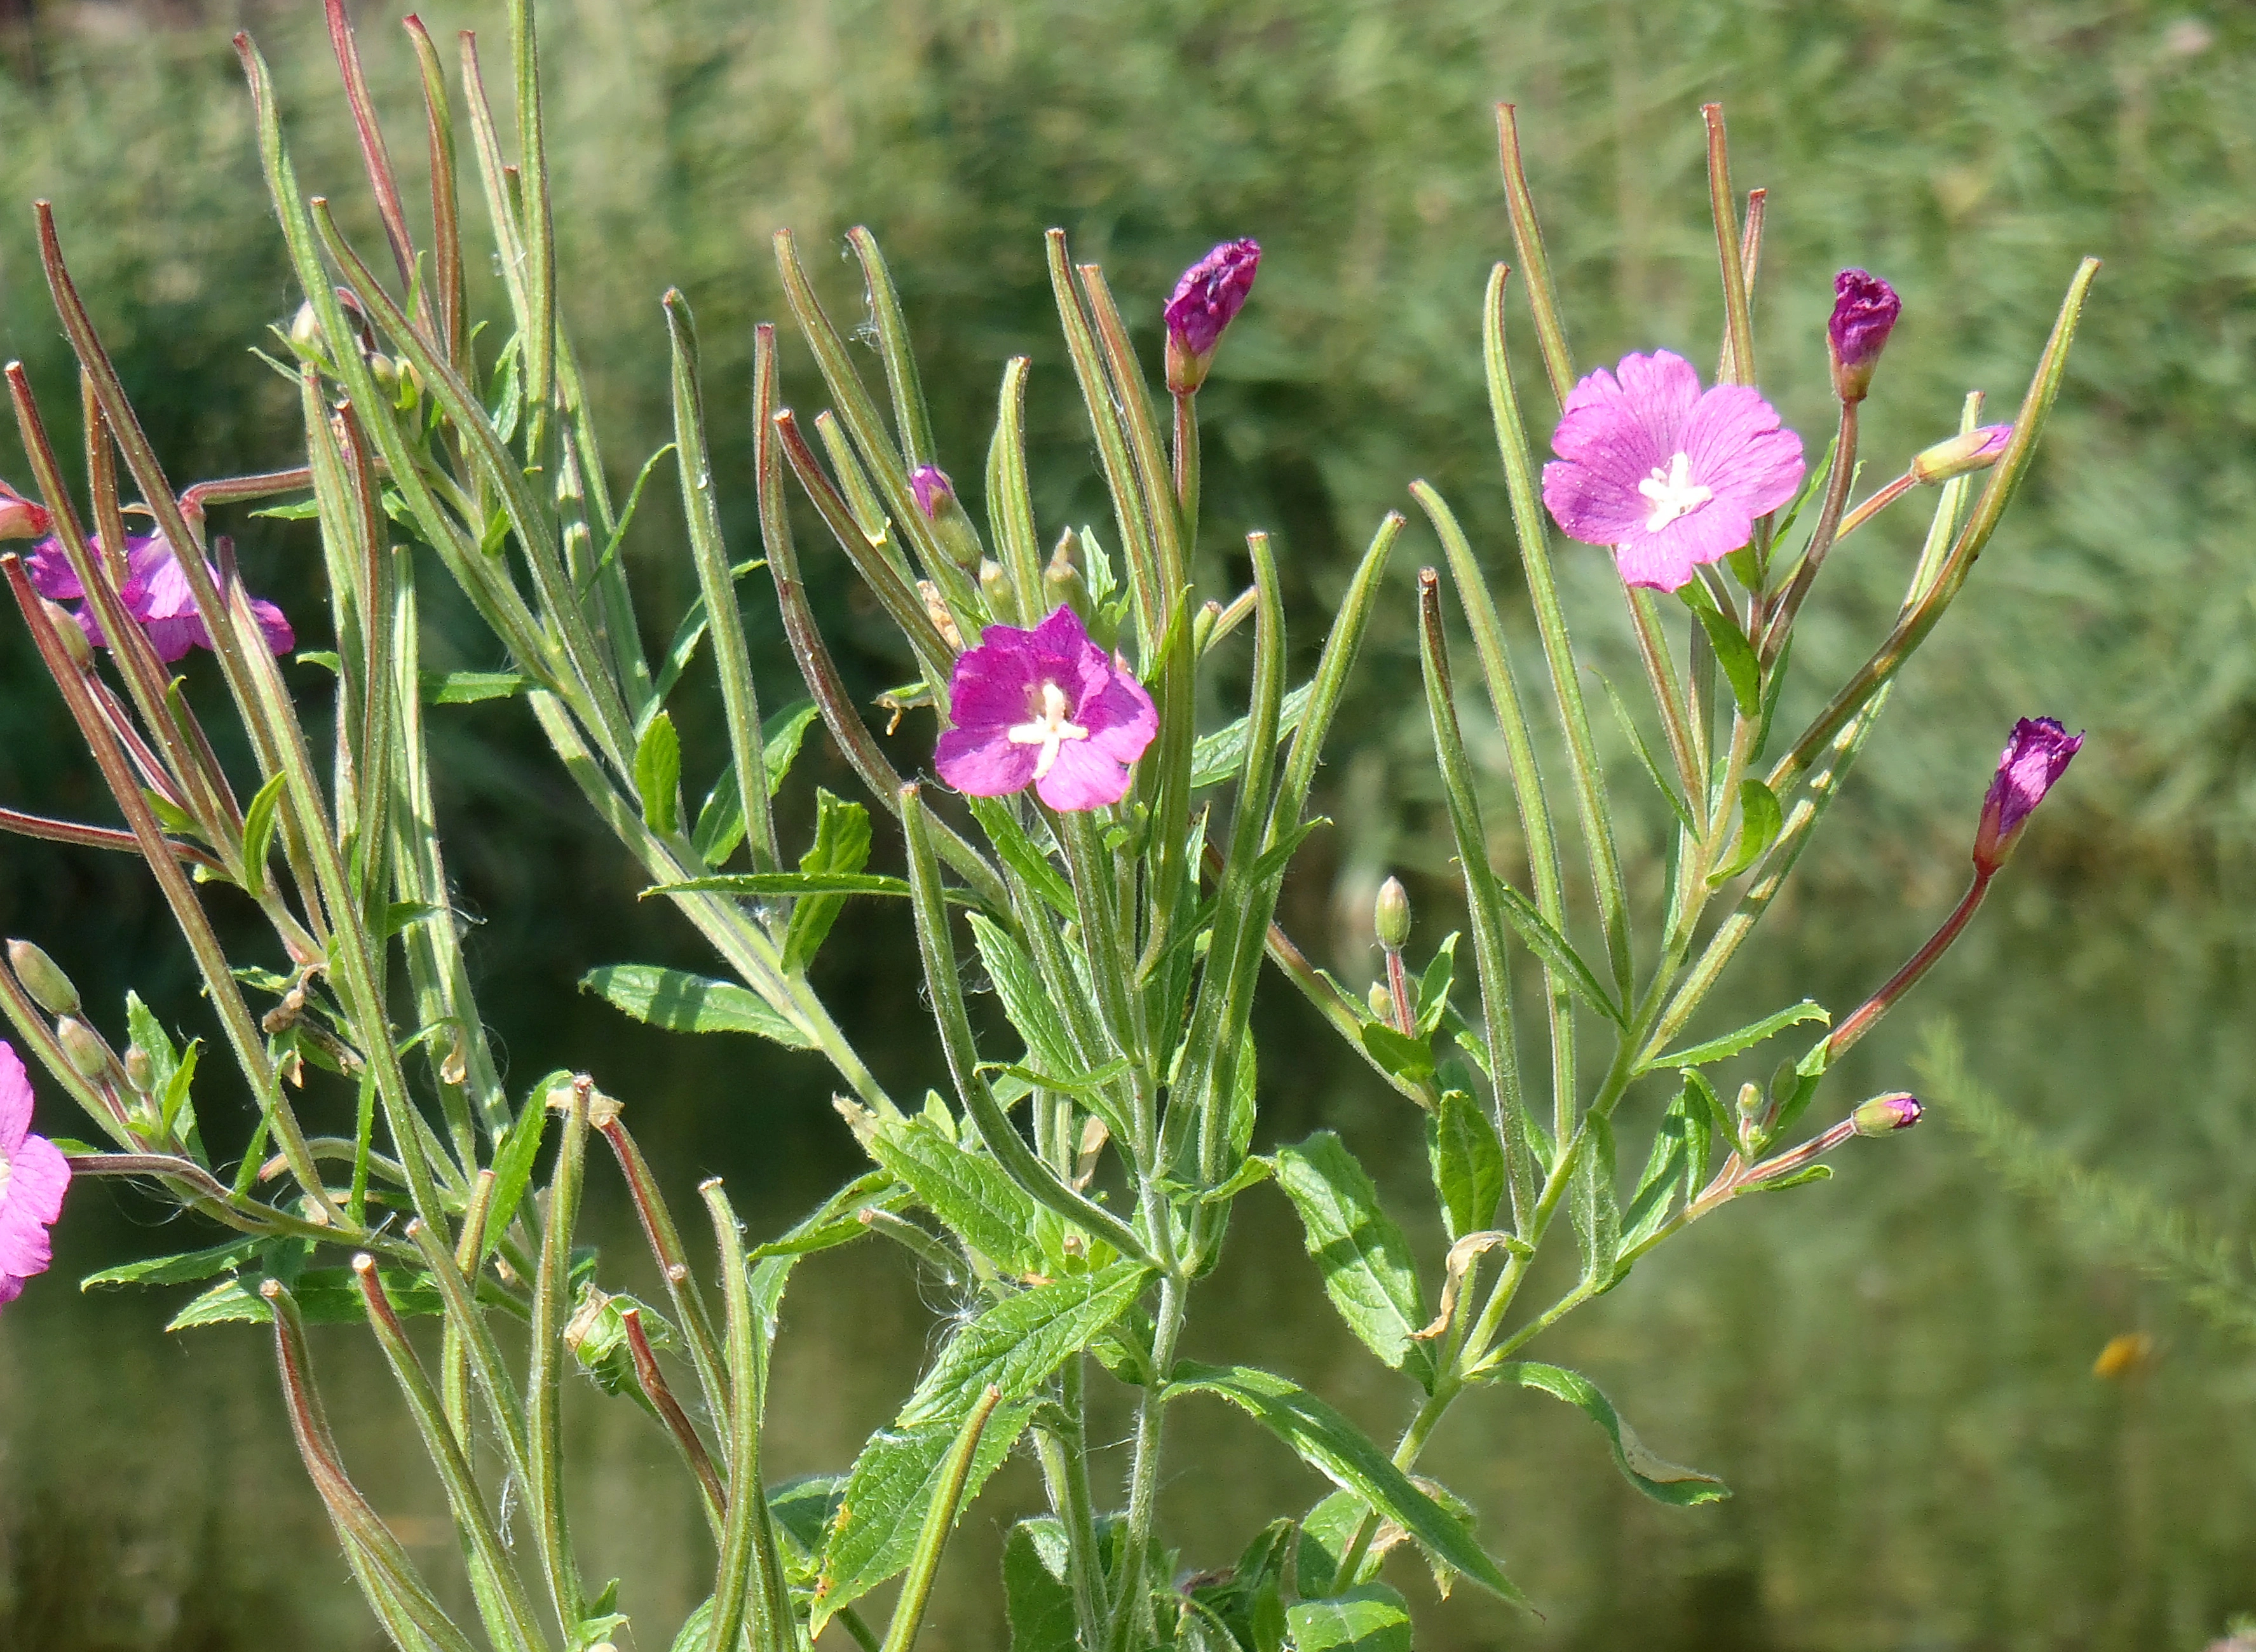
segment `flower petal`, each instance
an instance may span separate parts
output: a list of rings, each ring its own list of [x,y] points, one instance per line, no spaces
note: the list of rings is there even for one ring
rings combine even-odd
[[[25,1066],[12,1044],[0,1039],[0,1156],[12,1156],[26,1136],[32,1115],[33,1094]]]
[[[11,1156],[11,1174],[4,1194],[0,1194],[0,1304],[19,1296],[24,1281],[46,1270],[52,1262],[52,1246],[47,1229],[58,1217],[72,1174],[61,1151],[42,1137],[27,1136]]]
[[[1039,756],[1038,747],[1012,743],[1000,733],[955,728],[942,733],[934,750],[935,767],[944,783],[961,793],[984,797],[1004,796],[1021,790],[1033,779]]]
[[[84,589],[59,538],[47,538],[38,543],[25,559],[25,571],[37,594],[51,601],[66,601],[81,598]]]
[[[1117,803],[1129,788],[1129,773],[1125,768],[1095,748],[1096,741],[1065,742],[1060,746],[1057,758],[1048,774],[1036,782],[1036,792],[1047,806],[1061,812],[1086,811]]]
[[[1750,542],[1753,519],[1730,497],[1720,495],[1654,533],[1639,532],[1616,547],[1618,566],[1626,584],[1673,592],[1691,580],[1696,565],[1717,561]]]
[[[1780,427],[1780,415],[1756,390],[1745,385],[1717,386],[1703,395],[1682,428],[1681,439],[1693,479],[1721,497],[1730,496],[1751,519],[1790,503],[1801,482],[1805,468],[1800,436]]]
[[[1668,351],[1625,356],[1617,373],[1600,369],[1585,376],[1570,393],[1551,444],[1559,461],[1546,465],[1542,477],[1545,504],[1568,536],[1585,543],[1618,545],[1641,531],[1653,509],[1639,488],[1658,468],[1665,470],[1681,445],[1681,428],[1702,398],[1696,373],[1688,362]]]
[[[1157,735],[1156,710],[1147,692],[1134,678],[1115,671],[1100,693],[1082,703],[1077,721],[1089,730],[1089,744],[1108,758],[1122,764],[1133,764]]]

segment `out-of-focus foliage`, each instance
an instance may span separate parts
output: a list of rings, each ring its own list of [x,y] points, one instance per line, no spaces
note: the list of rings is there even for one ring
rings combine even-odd
[[[978,474],[1003,357],[1033,355],[1036,500],[1046,530],[1102,515],[1040,268],[1040,230],[1058,222],[1109,272],[1154,363],[1159,303],[1180,268],[1221,235],[1257,235],[1266,249],[1260,283],[1208,390],[1208,566],[1220,574],[1244,526],[1271,527],[1302,598],[1332,596],[1348,552],[1421,473],[1449,491],[1480,543],[1505,551],[1504,505],[1478,383],[1477,297],[1488,263],[1508,256],[1488,103],[1515,99],[1581,363],[1660,345],[1711,362],[1718,325],[1696,104],[1726,102],[1741,185],[1771,191],[1758,327],[1766,388],[1819,453],[1829,424],[1821,329],[1836,267],[1860,263],[1890,277],[1907,300],[1866,417],[1866,486],[1950,425],[1970,386],[2006,416],[2079,254],[2107,257],[2053,433],[2016,518],[1898,699],[1903,736],[1879,742],[1858,783],[1879,800],[1859,857],[1891,883],[1955,861],[1994,749],[2013,714],[2047,710],[2094,731],[2058,840],[2182,868],[2256,847],[2256,21],[2237,10],[2065,0],[2006,4],[982,4],[967,0],[812,0],[793,4],[584,0],[548,9],[545,53],[568,308],[624,464],[663,440],[666,393],[658,292],[679,283],[703,317],[726,503],[739,543],[752,538],[744,418],[751,323],[780,309],[765,235],[787,222],[814,249],[860,221],[882,236],[923,350],[946,464]],[[286,303],[279,239],[257,193],[245,100],[220,21],[104,4],[53,11],[13,36],[0,97],[0,199],[57,198],[71,255],[180,473],[271,463],[288,389],[243,353]],[[1343,863],[1413,858],[1430,834],[1378,753],[1419,744],[1405,594],[1360,707],[1370,756],[1333,776]],[[1818,590],[1796,661],[1805,705],[1856,661],[1893,613],[1920,524],[1892,515],[1844,548]],[[0,241],[0,335],[57,391],[63,357],[20,216]],[[358,200],[349,131],[329,97],[292,115],[307,184]],[[332,81],[314,10],[249,11],[286,88]],[[371,7],[359,19],[378,95],[398,134],[419,129],[405,44]],[[687,595],[676,524],[649,510],[633,551],[664,615]],[[499,28],[486,9],[428,8],[434,31]],[[875,689],[899,674],[883,656],[850,661]],[[850,320],[860,298],[841,270],[827,296]],[[1590,556],[1587,597],[1606,613],[1603,559]]]

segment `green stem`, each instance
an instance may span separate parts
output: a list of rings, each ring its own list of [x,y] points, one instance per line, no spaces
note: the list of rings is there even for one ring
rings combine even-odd
[[[1153,1633],[1150,1593],[1144,1577],[1155,1511],[1167,1382],[1185,1311],[1186,1284],[1173,1275],[1163,1276],[1156,1316],[1150,1380],[1140,1395],[1137,1415],[1127,1515],[1128,1533],[1121,1569],[1121,1597],[1113,1603],[1113,1618],[1109,1641],[1110,1652],[1128,1652],[1148,1642]]]

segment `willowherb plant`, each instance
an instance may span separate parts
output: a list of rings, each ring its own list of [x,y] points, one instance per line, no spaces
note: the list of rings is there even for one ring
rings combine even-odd
[[[778,395],[778,341],[760,329],[753,390],[764,558],[807,699],[764,714],[708,459],[694,327],[678,293],[662,309],[673,348],[674,467],[701,594],[659,656],[645,650],[620,546],[666,454],[642,464],[623,505],[560,320],[532,18],[511,6],[514,162],[469,35],[452,87],[434,42],[405,24],[424,73],[432,184],[428,238],[419,244],[365,91],[341,0],[332,34],[397,279],[388,285],[300,186],[264,62],[240,38],[271,195],[305,297],[273,362],[302,391],[304,462],[177,490],[151,451],[39,206],[41,250],[82,370],[86,513],[18,367],[7,370],[37,496],[0,497],[0,532],[39,542],[0,561],[28,631],[123,819],[122,828],[4,812],[10,830],[139,854],[169,901],[257,1109],[231,1173],[205,1135],[214,1079],[129,995],[122,1054],[45,953],[12,942],[0,1002],[29,1051],[109,1139],[109,1149],[30,1135],[29,1083],[0,1061],[0,1301],[46,1267],[67,1174],[128,1176],[226,1236],[209,1248],[112,1269],[103,1283],[208,1283],[173,1323],[271,1322],[285,1409],[349,1566],[402,1648],[588,1648],[610,1641],[631,1592],[589,1588],[576,1561],[560,1459],[567,1373],[636,1400],[668,1432],[702,1499],[717,1555],[710,1598],[673,1645],[790,1652],[836,1622],[866,1648],[907,1652],[955,1520],[1007,1453],[1030,1442],[1050,1495],[1009,1540],[1005,1602],[1020,1652],[1402,1643],[1404,1599],[1378,1578],[1390,1549],[1522,1599],[1476,1530],[1473,1510],[1415,1477],[1436,1424],[1468,1391],[1512,1382],[1549,1392],[1604,1430],[1622,1472],[1674,1504],[1724,1494],[1649,1451],[1583,1377],[1522,1351],[1689,1224],[1753,1192],[1828,1176],[1833,1149],[1918,1120],[1901,1092],[1794,1140],[1834,1061],[1916,981],[1970,915],[2077,742],[2048,721],[2025,721],[1985,806],[1967,898],[1868,1002],[1729,1100],[1717,1075],[1758,1046],[1829,1016],[1801,1001],[1751,1024],[1686,1042],[1878,723],[1899,672],[1964,585],[2043,431],[2095,264],[2072,285],[2010,426],[1979,425],[1980,408],[1851,508],[1859,408],[1900,306],[1886,282],[1846,271],[1828,340],[1840,425],[1815,469],[1756,389],[1750,292],[1759,264],[1763,198],[1735,196],[1718,111],[1707,110],[1724,326],[1717,383],[1657,349],[1577,378],[1508,107],[1498,109],[1510,223],[1559,419],[1540,480],[1505,345],[1506,268],[1488,285],[1483,348],[1540,665],[1531,671],[1488,573],[1445,502],[1421,482],[1500,736],[1526,865],[1492,865],[1485,797],[1461,729],[1441,573],[1417,578],[1427,706],[1471,930],[1412,965],[1408,902],[1390,882],[1373,917],[1386,978],[1366,1000],[1308,962],[1273,921],[1327,737],[1406,520],[1391,514],[1355,569],[1309,681],[1290,685],[1278,572],[1267,538],[1247,535],[1251,588],[1208,597],[1195,573],[1200,389],[1256,280],[1251,241],[1221,245],[1187,274],[1164,312],[1167,418],[1102,271],[1049,236],[1048,272],[1111,508],[1117,559],[1092,530],[1039,527],[1024,460],[1025,357],[1004,370],[983,527],[940,464],[902,310],[876,241],[851,235],[888,405],[872,395],[801,266],[790,235],[775,242],[792,317],[834,404],[807,424]],[[717,1184],[700,1187],[714,1244],[703,1282],[661,1178],[639,1154],[618,1101],[586,1074],[504,1093],[449,911],[424,737],[434,706],[518,692],[600,820],[712,946],[732,980],[615,964],[588,983],[631,1016],[684,1031],[748,1030],[814,1054],[872,1165],[795,1227],[749,1247]],[[765,1485],[769,1349],[802,1258],[880,1234],[974,1304],[898,1413],[838,1475]],[[1197,1283],[1216,1265],[1237,1200],[1273,1180],[1299,1213],[1324,1287],[1350,1331],[1402,1379],[1406,1424],[1391,1451],[1316,1395],[1266,1370],[1178,1356]],[[1265,958],[1320,1011],[1424,1131],[1449,1241],[1432,1293],[1371,1178],[1330,1133],[1258,1156],[1258,1056],[1248,1029]],[[444,1487],[478,1627],[453,1617],[357,1490],[324,1422],[302,1328],[309,1319],[366,1324]],[[1154,1514],[1169,1409],[1196,1395],[1230,1401],[1334,1481],[1337,1490],[1253,1535],[1236,1564],[1181,1581]],[[1571,539],[1611,548],[1652,703],[1642,714],[1608,686],[1639,760],[1676,822],[1658,912],[1636,914],[1554,573],[1547,512]],[[1869,659],[1790,740],[1773,728],[1797,615],[1838,540],[1919,486],[1935,507],[1900,614]],[[875,1078],[809,983],[842,903],[904,898],[913,917],[946,1082],[906,1109]],[[335,751],[324,772],[277,660],[289,622],[248,594],[213,510],[282,494],[317,525],[330,594]],[[800,496],[898,632],[914,683],[887,698],[932,722],[873,729],[811,615],[791,505]],[[591,1134],[615,1156],[666,1290],[665,1313],[597,1283],[603,1264],[575,1248]],[[508,651],[512,671],[428,680],[418,665],[419,558],[434,558]],[[867,791],[867,803],[820,794],[813,844],[787,861],[772,801],[818,719]],[[716,670],[728,752],[694,815],[668,705],[703,644]],[[507,313],[471,327],[457,157],[465,118]],[[255,772],[232,777],[169,672],[193,647],[214,654]],[[282,965],[230,958],[205,914],[215,884],[246,894],[271,924]],[[1133,1395],[1124,1484],[1098,1473],[1085,1424],[1090,1385]],[[965,1011],[962,947],[980,959],[1022,1047],[983,1051]],[[1251,623],[1244,716],[1201,735],[1204,685]],[[1563,1207],[1580,1267],[1557,1300],[1519,1302]],[[899,825],[907,876],[870,871],[872,805]],[[860,1606],[905,1573],[882,1640]],[[521,1496],[529,1543],[505,1542],[500,1508]],[[1621,1135],[1650,1137],[1633,1181],[1620,1177]],[[1569,862],[1591,880],[1594,915],[1569,905]]]

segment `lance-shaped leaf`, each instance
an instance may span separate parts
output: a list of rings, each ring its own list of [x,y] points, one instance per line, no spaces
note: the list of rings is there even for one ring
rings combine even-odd
[[[583,977],[580,984],[633,1017],[673,1032],[751,1032],[797,1050],[814,1047],[810,1037],[757,995],[738,985],[656,966],[624,964],[598,967]]]
[[[897,1418],[897,1427],[908,1428],[933,1420],[965,1416],[979,1394],[990,1386],[999,1388],[1006,1402],[1029,1397],[1075,1349],[1084,1346],[1123,1316],[1153,1277],[1152,1270],[1137,1263],[1117,1262],[1090,1273],[1066,1277],[1014,1294],[979,1314],[952,1337]]]
[[[871,835],[869,811],[860,804],[842,801],[824,789],[817,789],[817,830],[814,842],[799,861],[801,873],[812,875],[854,875],[861,874],[870,853]],[[793,908],[783,951],[786,967],[803,970],[810,963],[843,908],[845,896],[828,894],[802,897]]]
[[[871,1156],[967,1245],[1002,1272],[1023,1272],[1041,1265],[1033,1239],[1035,1205],[990,1156],[969,1151],[942,1134],[931,1121],[920,1117],[885,1121],[876,1126],[864,1142]]]
[[[1716,1478],[1666,1460],[1646,1448],[1599,1388],[1578,1374],[1550,1364],[1509,1360],[1478,1373],[1483,1380],[1512,1383],[1548,1393],[1580,1409],[1605,1432],[1615,1464],[1629,1481],[1651,1499],[1674,1506],[1688,1506],[1729,1497],[1729,1488]]]
[[[1249,1367],[1212,1367],[1185,1360],[1177,1363],[1170,1393],[1211,1392],[1239,1406],[1295,1451],[1305,1461],[1401,1528],[1433,1554],[1513,1605],[1530,1604],[1464,1527],[1393,1465],[1384,1450],[1322,1401],[1281,1376]]]
[[[1667,1068],[1682,1069],[1710,1065],[1746,1051],[1794,1025],[1810,1020],[1829,1024],[1829,1013],[1815,1001],[1805,999],[1726,1034],[1661,1055],[1640,1065],[1639,1073]]]
[[[1435,1374],[1430,1354],[1414,1336],[1427,1318],[1413,1253],[1400,1229],[1380,1206],[1372,1180],[1335,1134],[1325,1130],[1294,1146],[1282,1147],[1274,1156],[1277,1179],[1301,1217],[1308,1253],[1319,1264],[1327,1294],[1354,1333],[1388,1366],[1405,1370],[1430,1390]]]
[[[1583,1253],[1583,1283],[1601,1292],[1613,1283],[1621,1248],[1621,1215],[1617,1188],[1615,1144],[1610,1120],[1595,1111],[1587,1116],[1583,1128],[1586,1138],[1574,1170],[1569,1195],[1570,1214]]]
[[[1464,1091],[1445,1091],[1439,1108],[1426,1120],[1429,1164],[1447,1234],[1453,1241],[1489,1227],[1504,1196],[1505,1170],[1502,1142],[1491,1114]]]

